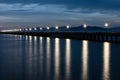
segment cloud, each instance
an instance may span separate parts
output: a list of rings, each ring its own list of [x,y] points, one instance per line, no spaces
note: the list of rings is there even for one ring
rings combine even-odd
[[[99,8],[98,7],[92,8],[93,7],[97,5],[96,3],[98,3],[95,0],[95,2],[86,3],[83,0],[81,4],[78,0],[76,3],[71,0],[67,5],[63,5],[66,3],[66,0],[65,1],[65,3],[59,3],[59,1],[56,5],[55,3],[48,4],[49,2],[47,4],[33,3],[25,3],[27,4],[21,3],[0,3],[0,22],[19,22],[17,23],[22,22],[24,25],[25,23],[23,22],[30,22],[42,24],[44,23],[44,25],[47,24],[60,24],[62,25],[67,23],[72,24],[81,24],[86,23],[91,24],[95,23],[95,25],[99,24],[100,22],[102,23],[106,21],[113,23],[117,20],[118,21],[120,17],[119,17],[120,15],[116,13],[118,13],[120,12],[119,10]],[[88,6],[84,7],[82,3],[87,4],[85,5],[89,4]],[[92,7],[92,5],[93,3],[95,4]],[[99,6],[103,4],[101,4],[97,6],[101,7]],[[104,2],[104,4],[106,3],[108,2]],[[76,4],[80,3],[79,5]],[[90,5],[91,7],[89,7]],[[103,5],[102,7],[104,7]],[[97,0],[98,1],[100,0]]]
[[[68,6],[64,5],[50,4],[46,4],[32,3],[29,4],[17,3],[10,4],[6,3],[0,3],[0,11],[1,15],[4,14],[7,13],[6,14],[12,13],[10,14],[20,14],[18,13],[22,14],[22,12],[25,16],[26,12],[28,14],[39,13],[43,14],[41,13],[45,14],[48,13],[46,14],[57,13],[55,14],[59,13],[57,14],[68,13],[80,13],[89,14],[93,13],[91,14],[95,13],[96,15],[96,13],[103,14],[109,14],[113,13],[111,14],[119,12],[119,10],[115,11],[117,10],[101,10],[103,9],[98,10],[94,8],[95,9],[86,8],[82,8],[80,7],[72,9],[68,8]],[[5,12],[10,12],[8,13]]]
[[[28,12],[60,12],[65,10],[63,9],[65,9],[63,5],[54,5],[48,4],[44,5],[32,3],[30,4],[24,4],[18,3],[12,4],[0,3],[0,12],[9,11],[14,11],[23,12],[21,11]]]
[[[0,21],[2,22],[7,21],[8,22],[12,20],[12,21],[17,20],[17,18],[5,16],[0,16]]]

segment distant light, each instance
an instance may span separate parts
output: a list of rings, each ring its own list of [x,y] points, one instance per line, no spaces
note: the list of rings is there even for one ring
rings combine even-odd
[[[83,27],[86,28],[87,26],[88,25],[84,24]]]
[[[106,23],[103,25],[107,28],[109,25],[110,24]]]
[[[19,29],[20,32],[22,29]]]
[[[55,29],[58,29],[60,27],[56,26]]]
[[[47,30],[51,29],[49,28],[51,27],[47,27]]]
[[[37,28],[34,28],[34,30],[37,30]]]
[[[69,29],[70,27],[71,26],[67,25],[66,28]]]
[[[40,28],[41,31],[43,28]]]
[[[19,31],[19,29],[12,29],[8,30],[1,30],[1,32],[8,32]]]
[[[25,30],[27,31],[29,29],[26,28]]]
[[[32,29],[33,28],[29,28],[30,32]]]

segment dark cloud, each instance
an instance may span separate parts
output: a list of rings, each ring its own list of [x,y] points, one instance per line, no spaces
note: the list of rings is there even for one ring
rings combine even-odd
[[[43,23],[48,24],[50,23],[51,24],[57,23],[62,24],[70,23],[75,25],[76,24],[81,24],[86,23],[91,24],[95,23],[95,25],[99,24],[100,23],[106,22],[106,21],[110,22],[114,25],[119,22],[120,22],[120,14],[119,16],[120,8],[120,0],[0,0],[0,22],[7,22],[11,21],[12,22],[22,22],[24,25],[24,22],[37,22],[41,24]]]
[[[69,8],[83,8],[98,9],[105,9],[112,10],[116,10],[120,9],[120,0],[0,0],[1,3],[21,3],[25,4],[32,3],[47,4],[56,4],[65,5]]]

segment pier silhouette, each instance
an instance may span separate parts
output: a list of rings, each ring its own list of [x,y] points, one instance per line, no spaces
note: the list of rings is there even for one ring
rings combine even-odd
[[[68,31],[62,32],[56,32],[58,31],[51,32],[47,31],[49,32],[45,31],[47,32],[34,32],[30,31],[32,32],[28,31],[29,32],[25,31],[12,31],[14,32],[10,31],[11,32],[7,31],[9,32],[0,32],[2,34],[8,34],[21,35],[25,35],[36,36],[51,37],[56,38],[54,37],[63,38],[67,38],[71,39],[84,40],[94,41],[105,42],[109,42],[120,43],[120,32],[71,32],[73,31],[66,32]]]

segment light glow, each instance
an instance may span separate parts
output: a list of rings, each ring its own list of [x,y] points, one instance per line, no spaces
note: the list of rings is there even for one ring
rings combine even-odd
[[[59,29],[58,25],[57,27],[56,25],[55,29]]]
[[[34,30],[37,30],[37,28],[34,28]]]
[[[49,28],[51,27],[47,27],[47,30],[51,29]]]
[[[7,30],[1,30],[1,32],[12,32],[19,31],[19,29],[11,29]]]
[[[69,29],[70,27],[71,26],[67,25],[66,28]]]
[[[20,32],[22,29],[19,29]]]
[[[86,28],[87,28],[87,24],[84,24],[83,27]]]
[[[107,28],[109,25],[110,24],[106,23],[103,25]]]
[[[30,32],[32,29],[33,28],[29,28]]]
[[[41,31],[43,28],[40,28]]]
[[[25,30],[28,31],[27,27]]]

